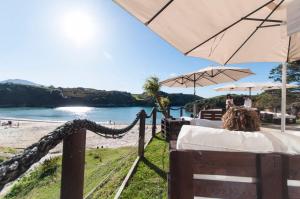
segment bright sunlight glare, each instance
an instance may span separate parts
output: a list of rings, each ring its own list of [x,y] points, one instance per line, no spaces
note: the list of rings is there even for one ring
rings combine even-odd
[[[94,20],[88,13],[81,11],[73,11],[67,13],[63,16],[62,23],[62,29],[65,36],[79,47],[80,47],[86,44],[92,40],[96,33],[96,24],[95,26]]]

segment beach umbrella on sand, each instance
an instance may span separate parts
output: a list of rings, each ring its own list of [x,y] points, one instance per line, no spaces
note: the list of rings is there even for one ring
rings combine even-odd
[[[282,77],[283,86],[282,91],[282,126],[281,128],[283,132],[285,128],[286,94],[286,63],[298,60],[300,59],[300,33],[295,33],[289,37],[287,33],[286,23],[287,19],[287,8],[291,0],[191,0],[187,1],[179,0],[114,0],[120,5],[131,13],[152,30],[176,48],[186,55],[191,56],[205,58],[214,61],[223,65],[227,64],[249,62],[283,62]]]
[[[282,83],[269,82],[261,83],[256,83],[247,82],[243,83],[236,83],[227,85],[213,89],[216,91],[249,91],[249,95],[251,96],[251,92],[254,91],[270,90],[277,89],[282,89]],[[297,88],[298,86],[291,84],[286,84],[286,88]]]
[[[194,89],[194,96],[196,93],[195,87],[201,87],[213,85],[223,83],[235,81],[237,81],[240,79],[248,76],[254,74],[250,69],[239,68],[235,67],[221,66],[217,66],[213,67],[207,67],[199,70],[195,72],[189,73],[161,81],[160,83],[162,86],[173,87],[179,87],[186,88],[193,87]]]

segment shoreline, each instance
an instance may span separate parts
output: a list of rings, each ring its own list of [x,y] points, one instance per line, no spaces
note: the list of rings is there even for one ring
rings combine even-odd
[[[18,121],[29,122],[39,122],[54,123],[62,123],[69,122],[67,121],[61,120],[63,121],[57,120],[46,120],[30,119],[22,118],[6,117],[0,117],[0,121],[5,120],[15,121],[20,122]]]
[[[8,121],[25,122],[32,122],[49,123],[60,123],[62,124],[70,121],[75,120],[75,119],[69,120],[50,120],[44,119],[46,120],[32,119],[23,118],[7,117],[1,117],[0,115],[0,121]],[[98,124],[105,125],[109,125],[114,126],[114,124],[109,124],[109,121],[105,121],[107,122],[95,122]],[[129,125],[130,123],[131,122],[125,123],[127,122],[122,123],[120,122],[116,122],[115,125]],[[77,118],[77,119],[81,119],[82,118]],[[148,124],[146,123],[146,125],[150,125]],[[84,117],[83,119],[85,119]],[[88,120],[90,120],[89,118]],[[92,119],[91,121],[93,121]],[[113,122],[112,120],[111,122]]]

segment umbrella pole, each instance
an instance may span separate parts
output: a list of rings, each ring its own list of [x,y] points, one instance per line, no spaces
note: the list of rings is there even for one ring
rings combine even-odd
[[[285,132],[286,121],[285,117],[286,119],[286,86],[287,78],[286,80],[287,76],[287,63],[285,62],[283,63],[282,64],[282,93],[281,110],[281,132]]]
[[[193,74],[194,78],[193,82],[194,90],[194,97],[196,94],[196,80],[195,75],[196,77],[195,73]]]
[[[251,97],[251,90],[252,88],[250,86],[249,91],[249,97]]]

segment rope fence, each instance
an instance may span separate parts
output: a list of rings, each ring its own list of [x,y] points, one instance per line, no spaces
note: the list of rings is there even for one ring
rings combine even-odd
[[[83,198],[84,158],[85,154],[86,129],[100,136],[107,138],[121,138],[127,133],[139,122],[138,154],[139,158],[144,155],[145,135],[145,129],[146,125],[145,120],[148,118],[152,118],[152,136],[155,136],[156,130],[157,107],[154,107],[149,115],[143,110],[137,113],[136,118],[126,127],[118,129],[106,127],[89,120],[74,120],[66,123],[60,126],[53,131],[43,137],[37,142],[26,148],[23,152],[0,164],[0,192],[6,184],[17,179],[22,175],[34,164],[38,162],[52,149],[62,141],[63,141],[62,175],[61,184],[61,199],[70,198],[76,199]]]

